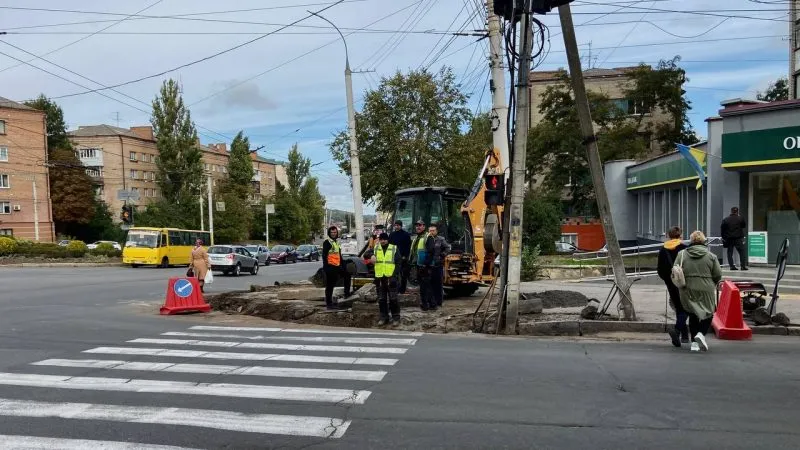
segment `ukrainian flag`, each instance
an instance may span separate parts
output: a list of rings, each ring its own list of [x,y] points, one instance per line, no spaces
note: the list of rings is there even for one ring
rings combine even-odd
[[[698,149],[681,144],[676,144],[678,152],[685,158],[697,173],[699,178],[696,189],[700,190],[705,182],[706,176],[704,167],[706,164],[706,153]]]

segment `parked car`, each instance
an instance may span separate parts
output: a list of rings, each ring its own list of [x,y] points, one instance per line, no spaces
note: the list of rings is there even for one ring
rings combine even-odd
[[[259,264],[255,256],[248,251],[245,247],[234,245],[216,245],[210,247],[208,250],[212,271],[220,271],[224,274],[228,275],[239,276],[243,270],[249,271],[253,275],[258,274]]]
[[[298,259],[298,254],[296,250],[293,246],[289,245],[275,245],[270,251],[270,258],[272,262],[286,264],[290,262],[292,263],[296,263]]]
[[[320,261],[320,252],[319,248],[315,245],[309,244],[301,245],[297,248],[297,256],[299,260],[304,261]]]
[[[266,246],[258,244],[248,244],[244,247],[259,260],[259,264],[267,266],[270,264],[270,250]]]
[[[555,252],[558,254],[572,254],[580,251],[578,248],[572,244],[567,242],[555,242]]]
[[[60,240],[58,243],[58,245],[62,247],[66,247],[69,244],[70,240]]]
[[[100,244],[107,244],[111,245],[117,250],[122,250],[122,246],[117,242],[111,241],[96,241],[96,242],[88,244],[87,247],[90,250],[96,249]],[[61,245],[60,242],[59,245]]]

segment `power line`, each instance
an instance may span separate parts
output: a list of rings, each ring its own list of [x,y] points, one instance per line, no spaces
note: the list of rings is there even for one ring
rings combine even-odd
[[[433,53],[441,42],[444,37],[442,35],[430,51],[425,57],[420,64],[418,68],[419,69],[423,67],[428,59]],[[461,15],[466,9],[467,5],[466,2],[459,12],[453,19],[447,27],[448,29],[452,27],[456,22]]]
[[[407,37],[407,34],[400,34],[397,38],[372,65],[376,69],[385,61],[386,61],[393,52],[396,51]],[[406,30],[409,30],[419,24],[433,8],[431,5],[429,8],[425,8],[417,13],[417,17],[407,26]]]
[[[294,25],[313,16],[315,14],[309,14],[283,27],[237,45],[210,55],[155,74],[150,75],[99,89],[87,90],[87,91],[53,97],[53,99],[57,99],[71,97],[104,90],[116,88],[127,85],[162,76],[168,73],[172,72],[209,60],[226,53],[233,51],[262,39],[276,33],[276,32]],[[338,1],[320,10],[316,11],[317,14],[323,12],[344,1],[345,0],[338,0]]]
[[[367,63],[372,60],[375,56],[379,55],[381,51],[388,47],[390,42],[392,42],[397,36],[397,34],[393,34],[380,46],[364,61],[358,67],[366,66]],[[399,27],[398,33],[401,32],[409,21],[417,12],[423,5],[423,1],[416,2],[416,7],[406,18]]]

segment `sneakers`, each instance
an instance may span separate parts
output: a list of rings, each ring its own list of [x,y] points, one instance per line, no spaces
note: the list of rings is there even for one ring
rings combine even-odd
[[[384,326],[388,324],[389,323],[388,319],[385,319],[383,318],[379,320],[377,324],[379,326]]]
[[[396,317],[391,319],[391,326],[395,327],[400,325],[400,318],[398,317]]]
[[[686,344],[690,342],[690,340],[688,334],[686,334],[681,336],[680,342]]]
[[[681,347],[681,341],[678,330],[673,329],[669,329],[668,333],[671,339],[672,345],[675,347]]]
[[[748,267],[744,267],[744,266],[740,269],[743,271],[748,271],[749,269]]]
[[[739,268],[735,266],[731,266],[730,269],[732,271],[738,271],[739,269]]]
[[[708,351],[708,345],[703,334],[699,333],[695,335],[694,339],[694,343],[697,344],[702,351]],[[694,349],[694,344],[693,347]]]
[[[700,352],[700,347],[698,343],[696,342],[692,342],[690,350],[692,352]]]

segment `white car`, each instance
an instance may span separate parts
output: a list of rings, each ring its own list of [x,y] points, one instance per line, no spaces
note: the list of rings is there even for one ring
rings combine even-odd
[[[96,249],[100,244],[107,244],[112,245],[114,249],[122,251],[122,247],[118,242],[110,241],[97,241],[86,246],[90,250]]]

